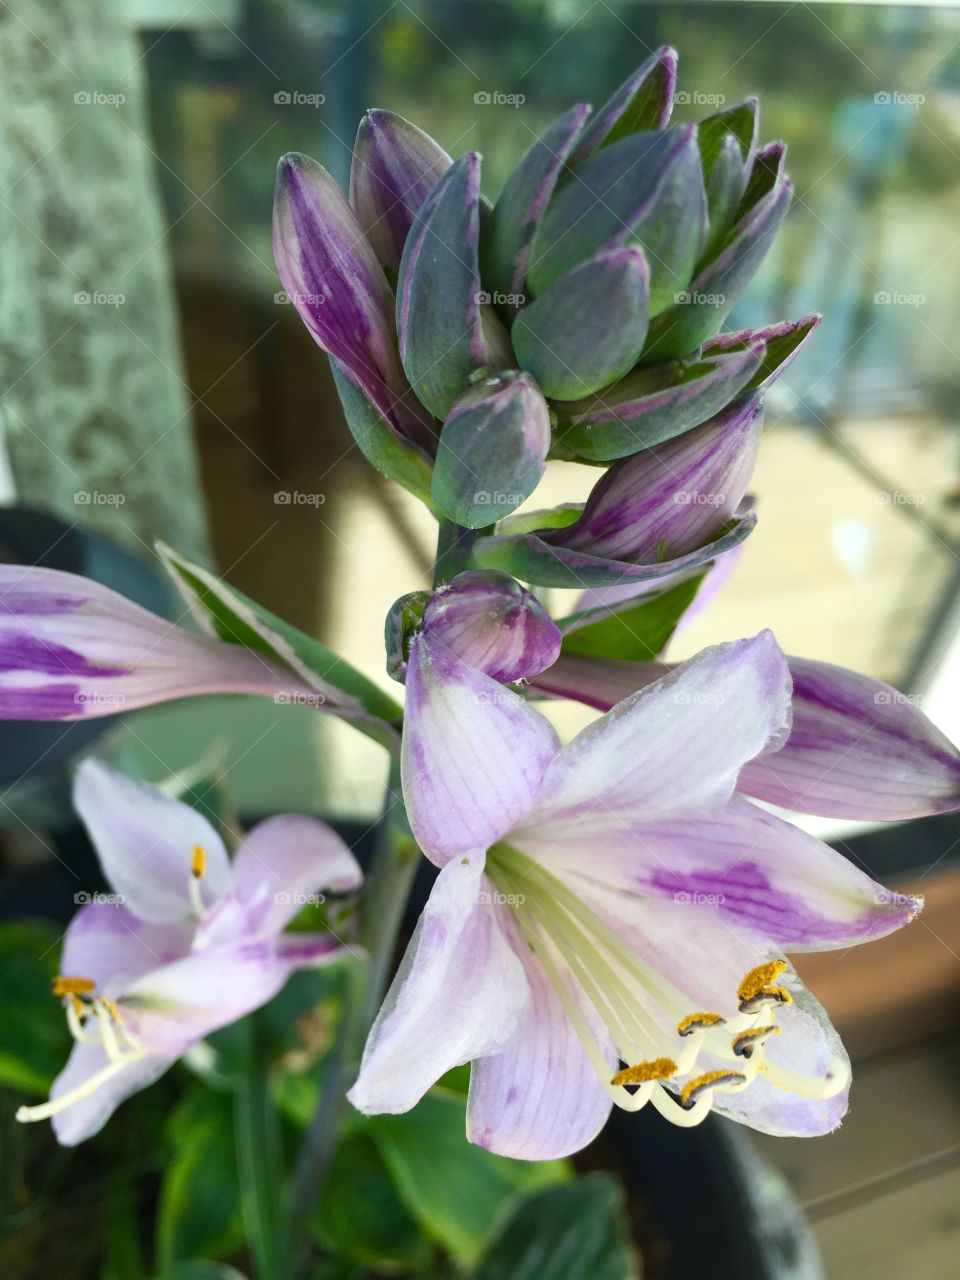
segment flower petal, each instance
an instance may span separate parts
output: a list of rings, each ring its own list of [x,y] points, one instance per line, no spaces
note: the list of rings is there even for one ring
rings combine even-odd
[[[98,995],[114,996],[144,974],[189,952],[193,935],[192,923],[171,920],[158,924],[141,919],[121,903],[94,901],[81,907],[68,926],[60,963],[62,973],[69,976],[87,978],[96,983]]]
[[[68,720],[109,715],[165,701],[208,693],[245,693],[284,697],[307,691],[300,681],[263,655],[188,632],[92,580],[69,573],[42,568],[0,564],[0,715],[3,719]]]
[[[612,1102],[600,1082],[561,1003],[540,967],[524,946],[517,951],[522,958],[532,996],[506,1045],[499,1052],[474,1062],[471,1073],[467,1118],[467,1139],[500,1155],[532,1161],[565,1157],[579,1151],[596,1137],[610,1113]],[[616,1068],[616,1056],[601,1025],[594,1028],[599,1044],[605,1046],[612,1073]],[[584,1014],[592,1024],[597,1021],[584,1009]]]
[[[315,963],[317,951],[314,935],[305,935],[312,940],[301,944],[301,950],[278,950],[270,940],[242,940],[231,945],[211,946],[149,973],[128,987],[118,1002],[124,1025],[148,1052],[177,1058],[210,1032],[234,1022],[269,1001],[281,989],[292,971],[306,963]]]
[[[445,1071],[457,1065],[497,1052],[507,1043],[530,993],[521,963],[511,947],[500,920],[503,909],[494,902],[483,874],[485,858],[482,849],[450,862],[440,871],[406,954],[368,1038],[357,1081],[347,1096],[355,1107],[367,1114],[407,1112]]]
[[[558,748],[557,736],[547,721],[521,697],[462,661],[426,632],[411,641],[406,683],[407,705],[401,755],[403,792],[414,835],[426,855],[439,865],[460,852],[491,846],[534,807],[545,769]]]
[[[960,753],[908,696],[875,679],[828,663],[792,657],[788,659],[793,679],[793,728],[781,750],[748,763],[741,774],[738,789],[756,797],[799,812],[856,819],[892,821],[957,810],[960,805]]]
[[[785,659],[770,631],[763,631],[753,638],[710,647],[662,679],[625,699],[560,750],[546,771],[537,808],[522,824],[522,831],[543,843],[561,835],[576,821],[579,834],[619,830],[623,823],[677,812],[729,797],[742,764],[785,735],[789,725],[790,681]]]
[[[194,847],[199,846],[204,850],[206,867],[198,886],[204,903],[209,907],[228,890],[230,882],[229,860],[221,839],[207,819],[189,805],[166,796],[149,785],[129,779],[102,762],[86,759],[74,778],[74,805],[92,840],[106,876],[129,910],[143,920],[157,923],[190,921],[191,917],[190,887]]]
[[[64,1146],[72,1147],[93,1136],[101,1130],[119,1105],[128,1097],[152,1084],[173,1065],[174,1059],[155,1055],[149,1055],[132,1061],[90,1093],[88,1097],[74,1103],[52,1117],[52,1125],[58,1142]],[[74,1046],[66,1065],[54,1082],[51,1091],[51,1100],[77,1089],[110,1064],[102,1045],[78,1044]]]
[[[587,832],[574,822],[539,855],[545,866],[645,900],[689,906],[691,925],[714,915],[743,933],[792,952],[848,947],[885,935],[908,923],[918,911],[921,900],[886,890],[836,850],[742,798],[734,796],[724,803],[647,821],[623,821],[618,827],[597,823]],[[516,842],[528,852],[543,845],[518,837]]]
[[[318,819],[302,815],[280,815],[265,820],[252,829],[237,849],[233,864],[233,887],[236,898],[247,907],[251,928],[261,935],[278,934],[300,909],[306,897],[321,892],[348,893],[357,890],[362,882],[362,873],[351,850],[333,829]]]

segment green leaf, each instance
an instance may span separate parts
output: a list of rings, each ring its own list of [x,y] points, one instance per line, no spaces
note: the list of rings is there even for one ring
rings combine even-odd
[[[399,1196],[390,1173],[371,1134],[358,1131],[342,1142],[333,1159],[313,1224],[319,1242],[351,1259],[371,1266],[422,1270],[430,1261],[433,1251]]]
[[[362,673],[320,641],[304,633],[163,544],[158,544],[158,551],[165,566],[198,619],[218,638],[268,655],[316,689],[326,709],[349,720],[375,740],[387,746],[395,745],[396,732],[391,723],[402,715],[400,706]]]
[[[660,655],[673,633],[680,619],[695,597],[706,574],[700,573],[662,591],[649,593],[619,604],[573,615],[558,622],[564,632],[563,652],[622,660],[649,661]]]
[[[516,1203],[508,1219],[471,1274],[471,1280],[603,1280],[625,1280],[631,1272],[631,1259],[622,1224],[624,1194],[616,1180],[605,1175],[593,1175],[562,1185],[535,1191]]]
[[[200,1253],[215,1256],[242,1245],[243,1233],[234,1136],[232,1096],[197,1087],[190,1090],[168,1120],[168,1137],[174,1153],[167,1165],[158,1200],[156,1224],[156,1265],[165,1276],[179,1261]]]
[[[531,1163],[501,1158],[465,1141],[465,1098],[434,1089],[408,1114],[375,1116],[369,1125],[379,1150],[392,1175],[399,1196],[424,1231],[460,1260],[473,1261],[489,1237],[498,1216],[516,1193],[559,1182],[568,1175],[566,1162]]]
[[[8,1001],[0,1025],[0,1083],[32,1093],[46,1094],[53,1079],[63,1067],[72,1044],[60,1002],[51,996],[51,979],[55,976],[63,932],[46,923],[30,921],[0,924],[0,969],[8,990],[16,993],[16,999]]]

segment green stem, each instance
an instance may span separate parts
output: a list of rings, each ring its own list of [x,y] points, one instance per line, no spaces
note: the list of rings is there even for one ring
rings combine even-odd
[[[288,1272],[284,1264],[284,1243],[280,1228],[282,1167],[279,1120],[270,1089],[268,1064],[262,1051],[257,1029],[259,1020],[256,1014],[249,1020],[248,1071],[236,1088],[234,1107],[234,1123],[242,1206],[246,1236],[257,1280],[286,1280]]]
[[[467,529],[441,516],[439,525],[434,577],[434,588],[440,586],[448,582],[467,567],[474,542],[491,531],[490,529]]]
[[[287,1219],[287,1234],[297,1241],[290,1275],[298,1276],[309,1261],[307,1233],[308,1220],[319,1199],[347,1108],[346,1089],[355,1078],[366,1037],[381,1003],[388,982],[405,907],[418,863],[416,846],[401,820],[403,813],[398,761],[393,759],[377,852],[365,883],[358,937],[369,958],[365,968],[353,967],[348,971],[343,1007],[334,1045],[329,1056],[323,1088],[304,1139],[291,1181]]]

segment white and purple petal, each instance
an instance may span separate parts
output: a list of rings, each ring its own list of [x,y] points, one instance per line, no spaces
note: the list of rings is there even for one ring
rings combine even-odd
[[[476,850],[448,863],[439,874],[399,970],[367,1040],[358,1079],[347,1096],[355,1107],[368,1114],[408,1111],[443,1073],[455,1066],[498,1052],[509,1042],[523,1008],[531,998],[527,978],[503,925],[507,910],[498,903],[484,874],[484,852]]]
[[[543,716],[518,695],[466,663],[424,631],[411,641],[406,683],[407,697],[401,761],[403,793],[413,832],[425,855],[440,866],[460,852],[491,846],[530,812],[537,800],[544,772],[559,746],[555,732]]]

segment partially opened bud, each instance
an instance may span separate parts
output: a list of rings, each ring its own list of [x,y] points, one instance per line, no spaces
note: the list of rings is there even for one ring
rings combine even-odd
[[[422,630],[431,640],[463,662],[504,683],[533,678],[551,665],[558,658],[562,633],[533,594],[507,575],[481,570],[467,570],[431,596],[420,591],[401,598],[389,612],[387,626],[388,669],[395,679],[403,681],[412,634]]]

